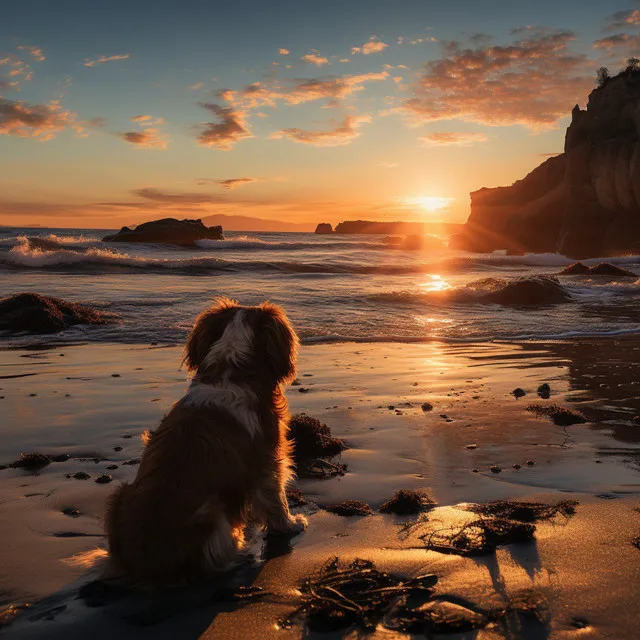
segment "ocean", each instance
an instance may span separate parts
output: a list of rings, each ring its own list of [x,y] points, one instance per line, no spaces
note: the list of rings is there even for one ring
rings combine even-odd
[[[471,254],[445,249],[405,250],[388,246],[382,236],[352,235],[316,235],[309,233],[225,233],[225,241],[201,241],[197,247],[186,249],[161,245],[107,244],[99,240],[112,230],[27,228],[0,228],[0,298],[19,292],[37,292],[89,304],[121,315],[121,323],[100,327],[75,327],[55,336],[46,336],[46,342],[100,342],[178,344],[183,341],[196,315],[217,296],[229,296],[245,304],[255,304],[268,299],[284,306],[304,343],[353,341],[376,342],[523,340],[552,340],[591,336],[640,333],[640,281],[633,278],[561,277],[559,288],[567,298],[560,304],[515,305],[489,301],[486,294],[497,291],[512,279],[555,274],[574,260],[555,254],[512,256],[498,254]],[[622,267],[640,273],[640,255],[609,260]],[[33,337],[0,337],[3,343],[33,342]]]

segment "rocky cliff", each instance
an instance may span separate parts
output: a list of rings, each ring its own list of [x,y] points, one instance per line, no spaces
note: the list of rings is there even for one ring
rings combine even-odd
[[[327,223],[321,223],[317,225],[315,232],[317,234],[329,234],[333,233],[333,229],[331,224]]]
[[[413,222],[384,222],[356,220],[358,221],[348,221],[340,222],[335,228],[335,233],[350,234],[395,234],[418,235],[424,233],[424,224]]]
[[[608,256],[640,252],[640,71],[629,69],[608,80],[590,94],[586,110],[575,107],[572,112],[572,121],[566,132],[564,153],[547,160],[521,180],[509,187],[485,188],[471,193],[471,213],[463,231],[451,238],[450,247],[482,252],[505,249],[513,253],[526,252],[557,252],[576,258]]]
[[[134,230],[123,226],[118,233],[103,237],[102,242],[158,243],[182,246],[194,246],[197,240],[207,239],[220,240],[224,239],[221,225],[208,227],[199,219],[195,220],[191,219],[178,220],[173,218],[165,218],[158,220],[152,221],[137,225]]]

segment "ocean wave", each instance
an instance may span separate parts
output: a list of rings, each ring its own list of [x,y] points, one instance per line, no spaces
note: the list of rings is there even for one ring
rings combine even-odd
[[[329,251],[337,249],[382,250],[387,250],[389,246],[381,242],[353,241],[318,241],[310,242],[300,241],[294,242],[265,240],[249,236],[237,236],[222,240],[214,240],[204,239],[196,241],[196,246],[202,249],[221,251],[228,250],[238,251],[243,250],[282,251]]]
[[[64,248],[68,248],[77,249],[81,247],[89,247],[97,242],[98,238],[90,238],[80,235],[59,235],[55,234],[39,235],[30,236],[22,234],[21,235],[4,238],[0,238],[0,247],[28,247],[46,250],[54,250]]]
[[[571,294],[556,278],[547,276],[530,276],[526,277],[508,279],[498,278],[486,278],[472,282],[462,286],[422,292],[410,291],[396,291],[373,294],[368,299],[381,302],[404,305],[414,305],[450,303],[458,303],[497,304],[507,306],[524,306],[557,304],[571,301]]]
[[[505,267],[521,267],[562,268],[574,264],[577,260],[556,253],[515,255],[510,256],[496,252],[491,254],[478,254],[455,257],[445,263],[452,267],[465,268],[472,266]],[[588,266],[594,266],[604,261],[618,265],[627,265],[640,264],[640,255],[630,255],[611,258],[606,257],[581,260]]]

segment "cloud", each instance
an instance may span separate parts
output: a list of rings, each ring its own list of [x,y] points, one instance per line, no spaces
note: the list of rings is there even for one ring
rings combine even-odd
[[[530,37],[516,41],[509,45],[463,49],[455,42],[442,43],[442,58],[425,63],[424,72],[414,85],[414,96],[394,111],[408,115],[412,124],[455,119],[480,123],[493,126],[522,125],[532,129],[551,128],[593,87],[592,63],[584,54],[572,54],[568,47],[574,36],[572,32],[534,32]]]
[[[468,146],[474,143],[487,141],[488,137],[484,133],[462,132],[435,132],[420,137],[419,139],[429,146]]]
[[[224,197],[203,194],[191,193],[184,193],[174,194],[163,192],[158,189],[150,187],[135,189],[131,193],[142,198],[156,202],[166,203],[197,204],[201,204],[218,203],[224,201]]]
[[[0,69],[4,77],[0,77],[0,88],[5,89],[13,89],[19,92],[21,83],[32,79],[33,75],[30,65],[14,54],[12,54],[0,59]]]
[[[627,9],[615,13],[608,18],[604,28],[608,29],[614,29],[640,26],[640,9]]]
[[[335,129],[326,131],[312,131],[296,128],[287,128],[273,134],[271,138],[281,138],[285,137],[296,142],[318,146],[342,146],[350,143],[356,138],[360,136],[358,129],[360,125],[371,121],[371,116],[347,116]]]
[[[47,104],[36,105],[21,101],[10,100],[0,97],[0,135],[8,135],[22,137],[32,137],[42,141],[51,139],[59,132],[72,124],[75,119],[75,114],[69,111],[64,110],[57,101],[51,101]]]
[[[221,105],[209,103],[198,103],[201,107],[208,110],[221,121],[217,122],[207,122],[200,125],[201,131],[197,138],[197,142],[202,146],[218,148],[224,150],[228,150],[232,149],[234,144],[241,140],[253,137],[247,126],[244,112],[233,108],[223,107]]]
[[[32,55],[37,61],[43,61],[46,59],[43,53],[42,49],[32,46],[18,46],[17,49],[26,51]]]
[[[363,89],[365,84],[369,82],[385,80],[389,77],[389,73],[385,71],[338,77],[331,76],[316,78],[298,79],[282,84],[275,84],[271,86],[256,82],[238,91],[224,89],[218,93],[218,97],[234,107],[245,110],[263,106],[275,107],[278,101],[282,101],[287,104],[300,104],[322,99],[337,101]]]
[[[328,58],[320,56],[316,50],[312,51],[312,52],[301,57],[301,59],[309,64],[312,64],[319,67],[329,64]]]
[[[154,128],[148,128],[141,131],[133,131],[118,133],[116,135],[127,142],[136,146],[139,148],[156,149],[167,149],[167,141],[162,136],[159,130]]]
[[[282,55],[289,55],[291,51],[285,48],[280,48],[279,50],[279,54]]]
[[[252,177],[239,177],[241,178],[219,179],[212,179],[202,178],[197,181],[200,186],[207,184],[219,184],[228,190],[232,190],[249,183],[261,181],[264,179]]]
[[[640,47],[640,34],[635,34],[621,33],[597,40],[593,43],[593,47],[596,49],[612,50],[623,49],[631,51],[636,50]]]
[[[130,119],[132,123],[133,122],[138,124],[143,127],[156,126],[164,123],[165,122],[164,118],[152,116],[153,115],[144,114],[142,115],[135,116]]]
[[[202,82],[198,82],[188,86],[189,89],[193,90],[197,90],[203,87],[203,83]]]
[[[377,36],[372,36],[368,42],[359,47],[353,47],[350,52],[355,55],[356,54],[368,55],[381,52],[389,46],[376,37]]]
[[[105,56],[103,55],[96,59],[92,60],[88,58],[85,59],[84,66],[88,67],[92,67],[96,65],[108,62],[122,60],[131,58],[131,54],[122,54],[120,55]]]

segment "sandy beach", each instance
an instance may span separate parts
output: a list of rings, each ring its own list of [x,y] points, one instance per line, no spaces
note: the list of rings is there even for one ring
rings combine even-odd
[[[327,423],[349,446],[339,461],[347,465],[346,475],[324,480],[305,479],[297,482],[308,504],[299,508],[308,515],[310,527],[282,550],[256,540],[254,561],[210,584],[158,593],[128,594],[102,606],[77,592],[97,575],[67,564],[62,559],[103,544],[101,521],[105,500],[117,483],[133,478],[142,448],[140,433],[153,426],[186,389],[187,376],[180,368],[181,350],[173,346],[81,345],[3,351],[0,364],[4,437],[0,447],[0,463],[9,464],[21,453],[37,452],[60,457],[37,473],[11,468],[0,470],[0,514],[5,552],[0,559],[0,590],[4,606],[30,604],[3,633],[12,638],[160,637],[211,638],[305,637],[301,622],[284,629],[279,621],[295,609],[300,598],[299,584],[334,555],[347,562],[357,557],[374,561],[378,567],[405,578],[431,572],[438,576],[437,597],[486,610],[499,608],[520,597],[535,602],[536,616],[517,615],[453,637],[488,638],[637,638],[638,581],[640,577],[640,552],[631,542],[640,532],[640,427],[633,420],[640,412],[640,386],[637,379],[640,343],[636,340],[582,340],[571,342],[510,344],[506,343],[341,344],[306,346],[301,350],[298,383],[287,390],[292,414],[304,412]],[[488,557],[468,558],[426,550],[418,535],[400,535],[401,525],[417,517],[379,514],[380,505],[400,489],[425,489],[437,504],[420,527],[454,523],[467,515],[460,503],[510,499],[540,500],[550,504],[566,498],[579,500],[575,516],[538,524],[535,541],[504,546]],[[554,404],[582,411],[588,422],[564,427],[526,410],[530,404]],[[340,517],[320,508],[350,499],[368,502],[375,514],[367,517]],[[228,602],[219,597],[221,585],[261,586],[266,593],[256,601]],[[551,385],[550,399],[540,399],[535,390],[543,383]],[[374,636],[403,637],[380,624]],[[517,399],[511,391],[521,387],[527,395]],[[95,483],[106,474],[112,482]]]

